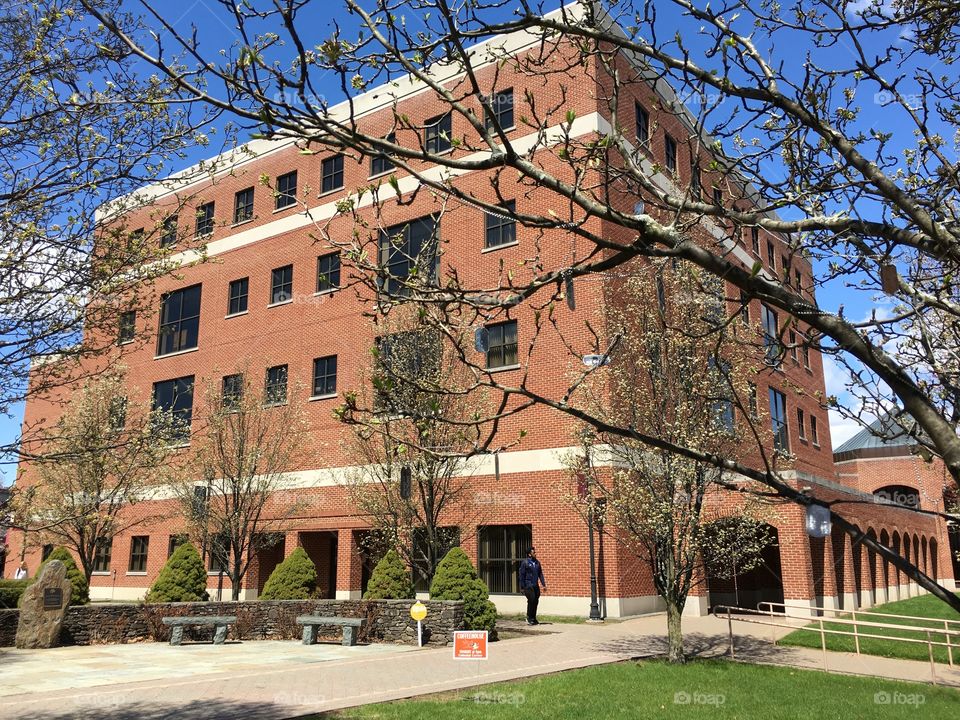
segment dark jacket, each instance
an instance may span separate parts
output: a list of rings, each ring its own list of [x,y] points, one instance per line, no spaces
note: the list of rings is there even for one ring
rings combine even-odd
[[[546,585],[541,565],[538,560],[527,557],[520,563],[519,572],[519,581],[521,592],[529,587],[537,587],[538,580],[541,585]]]

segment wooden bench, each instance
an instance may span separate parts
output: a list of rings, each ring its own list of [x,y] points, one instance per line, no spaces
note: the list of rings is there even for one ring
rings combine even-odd
[[[194,617],[165,617],[160,620],[164,625],[172,627],[170,645],[182,645],[184,628],[194,626],[214,626],[213,644],[223,644],[226,638],[228,626],[236,623],[236,616],[198,616]]]
[[[366,623],[366,619],[356,618],[313,616],[298,616],[296,620],[297,624],[303,626],[302,641],[304,645],[311,645],[316,642],[317,630],[318,626],[339,626],[343,627],[342,646],[356,646],[358,632]]]

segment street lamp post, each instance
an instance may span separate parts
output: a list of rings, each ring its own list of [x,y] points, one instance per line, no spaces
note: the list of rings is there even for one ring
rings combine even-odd
[[[587,514],[589,559],[590,567],[590,585],[591,599],[588,622],[603,622],[600,612],[598,598],[598,591],[594,537],[594,502],[592,486],[593,482],[592,473],[591,449],[589,444],[585,444],[586,466],[586,476],[585,481],[586,497],[588,504]]]

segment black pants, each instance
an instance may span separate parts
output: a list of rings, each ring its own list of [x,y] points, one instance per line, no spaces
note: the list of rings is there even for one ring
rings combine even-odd
[[[541,593],[539,585],[531,587],[527,587],[522,591],[527,600],[527,620],[536,620],[538,605]]]

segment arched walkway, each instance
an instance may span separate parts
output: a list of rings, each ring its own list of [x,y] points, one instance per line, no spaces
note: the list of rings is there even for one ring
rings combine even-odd
[[[765,527],[773,540],[762,551],[759,563],[750,570],[742,572],[734,568],[721,569],[715,568],[707,570],[708,603],[711,608],[718,605],[730,605],[753,609],[761,602],[769,602],[782,603],[784,599],[779,538],[776,528],[769,525]]]

